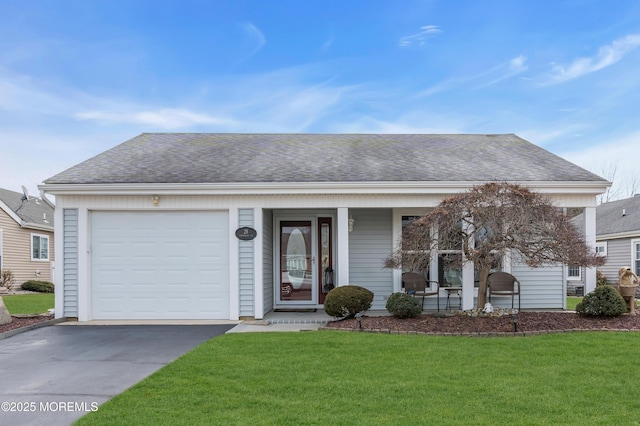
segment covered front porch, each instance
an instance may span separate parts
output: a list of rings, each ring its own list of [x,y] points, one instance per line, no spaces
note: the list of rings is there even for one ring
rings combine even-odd
[[[391,252],[405,222],[424,213],[427,209],[362,207],[351,207],[293,209],[275,208],[238,209],[238,227],[248,226],[257,229],[257,237],[250,241],[233,239],[239,253],[237,269],[238,297],[238,317],[260,319],[286,309],[322,309],[325,295],[331,286],[358,285],[374,292],[373,310],[385,312],[386,301],[391,293],[403,291],[402,271],[383,268],[384,260]],[[500,268],[514,274],[522,284],[522,309],[564,309],[567,280],[564,266],[532,269],[505,259]],[[453,253],[443,253],[431,260],[426,279],[440,282],[440,311],[447,311],[447,298],[450,310],[470,310],[476,305],[478,273],[470,263],[458,270],[447,269],[442,257]],[[438,311],[437,297],[430,297],[425,300],[425,311]],[[511,298],[499,298],[493,302],[495,306],[511,308]],[[452,292],[447,286],[460,288]],[[328,268],[332,270],[330,274],[326,274]]]

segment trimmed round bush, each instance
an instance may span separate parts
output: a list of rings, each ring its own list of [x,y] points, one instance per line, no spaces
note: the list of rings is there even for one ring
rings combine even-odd
[[[388,299],[386,305],[386,310],[395,317],[400,319],[416,317],[422,313],[422,306],[420,302],[416,297],[403,293],[393,293]]]
[[[601,285],[591,292],[584,296],[583,300],[576,307],[576,312],[588,316],[602,316],[615,317],[627,312],[627,307],[625,301],[615,288],[609,285]]]
[[[45,293],[54,293],[54,284],[50,282],[44,281],[30,280],[23,283],[21,287],[23,290],[30,291]]]
[[[324,308],[326,313],[331,316],[345,319],[354,318],[356,314],[368,310],[371,306],[374,295],[370,290],[359,286],[352,285],[335,287],[327,294],[324,303]]]

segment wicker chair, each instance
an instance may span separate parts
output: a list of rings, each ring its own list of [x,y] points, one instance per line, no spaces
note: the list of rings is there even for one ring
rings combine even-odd
[[[406,293],[418,297],[422,297],[422,305],[424,310],[424,301],[426,297],[435,296],[437,297],[437,308],[439,312],[439,299],[440,287],[438,281],[426,281],[423,275],[413,272],[402,273],[402,282]],[[435,289],[434,291],[430,284],[435,284]]]
[[[521,310],[520,282],[511,274],[504,272],[495,272],[488,276],[488,286],[489,302],[491,302],[491,296],[511,296],[512,302],[512,310],[514,307],[514,298],[516,294],[518,297],[518,310]]]

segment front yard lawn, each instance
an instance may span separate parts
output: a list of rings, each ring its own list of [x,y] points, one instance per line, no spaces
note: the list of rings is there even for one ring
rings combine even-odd
[[[11,315],[22,314],[36,314],[47,313],[48,309],[54,309],[54,294],[46,293],[41,294],[24,294],[4,296],[2,298]]]
[[[481,338],[318,331],[319,332],[231,334],[210,340],[79,420],[78,425],[141,424],[210,425],[289,425],[312,424],[364,425],[437,424],[634,424],[640,414],[640,400],[635,395],[640,376],[635,360],[640,350],[640,334],[618,332],[587,332],[520,337]]]

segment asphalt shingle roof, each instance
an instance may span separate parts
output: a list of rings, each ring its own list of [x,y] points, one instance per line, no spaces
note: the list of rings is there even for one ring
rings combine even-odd
[[[164,183],[236,183],[259,182],[344,182],[443,181],[606,181],[601,178],[513,134],[496,135],[380,134],[229,134],[199,133],[144,133],[46,180],[46,184]]]
[[[598,236],[603,235],[614,234],[626,232],[640,231],[640,195],[633,197],[601,204],[596,209],[596,233]]]
[[[54,209],[38,198],[29,196],[29,200],[23,200],[24,194],[0,188],[0,200],[21,219],[27,224],[31,224],[54,227]]]

